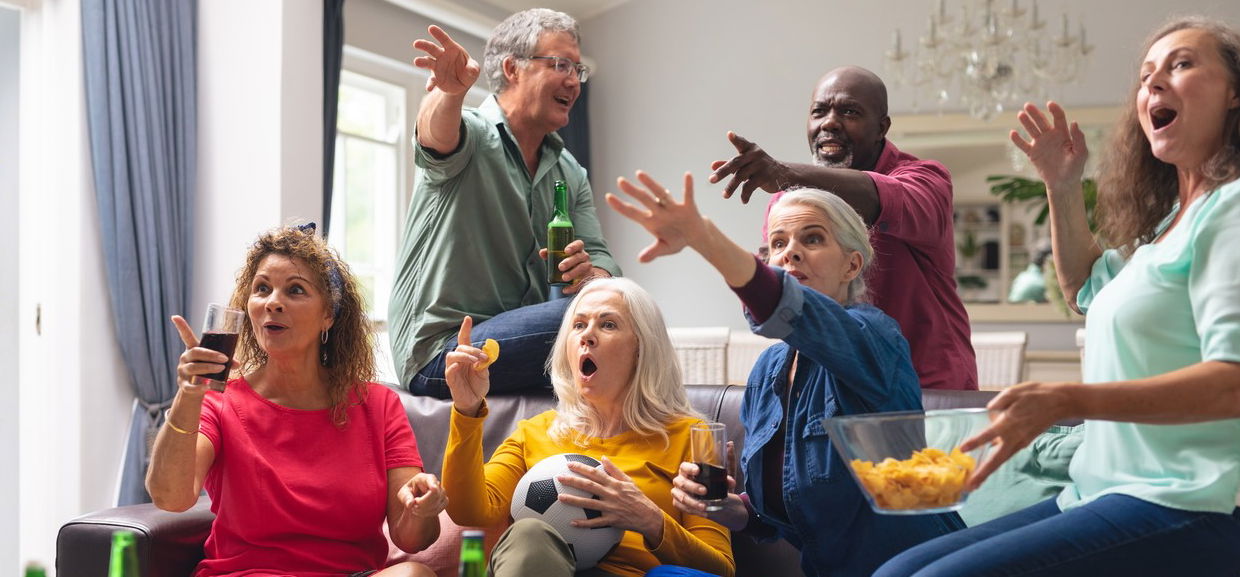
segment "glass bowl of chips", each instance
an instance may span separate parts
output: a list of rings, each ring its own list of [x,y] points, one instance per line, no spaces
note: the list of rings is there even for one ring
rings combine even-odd
[[[989,422],[987,410],[982,408],[864,414],[829,418],[823,421],[834,445],[873,509],[878,513],[902,515],[940,513],[959,510],[968,498],[963,483],[990,450],[989,443],[964,453],[959,448],[963,442],[986,428]]]

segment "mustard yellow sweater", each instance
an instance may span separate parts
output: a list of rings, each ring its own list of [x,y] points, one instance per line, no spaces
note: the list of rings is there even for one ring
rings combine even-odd
[[[672,483],[681,462],[690,460],[689,428],[701,419],[682,418],[667,425],[667,444],[659,436],[643,436],[631,431],[607,439],[589,438],[584,446],[552,439],[547,433],[556,415],[555,411],[548,411],[519,423],[516,429],[484,465],[482,451],[483,423],[487,413],[485,407],[478,417],[469,417],[453,410],[443,467],[442,484],[449,499],[448,512],[455,522],[464,526],[490,526],[509,518],[512,495],[518,482],[528,469],[546,457],[562,453],[578,453],[597,458],[605,456],[627,475],[664,512],[663,541],[652,549],[646,547],[642,535],[627,530],[618,547],[598,564],[599,568],[614,574],[639,577],[659,564],[681,565],[728,577],[735,573],[729,530],[703,517],[685,514],[673,507],[671,493]]]

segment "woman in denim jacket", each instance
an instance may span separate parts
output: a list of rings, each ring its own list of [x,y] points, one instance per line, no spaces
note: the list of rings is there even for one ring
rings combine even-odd
[[[729,493],[722,511],[710,512],[692,495],[705,494],[705,488],[694,481],[698,467],[684,462],[672,489],[676,506],[685,512],[706,516],[736,531],[746,531],[759,538],[782,537],[802,551],[802,567],[806,574],[839,577],[868,576],[887,559],[913,545],[964,527],[957,514],[922,516],[886,516],[873,513],[830,441],[821,420],[838,415],[921,409],[920,389],[906,342],[893,319],[864,302],[864,272],[873,255],[862,219],[841,198],[821,190],[801,189],[782,198],[769,214],[770,268],[726,237],[699,213],[693,199],[692,178],[686,173],[684,202],[676,202],[664,187],[641,171],[636,175],[645,188],[620,178],[619,187],[645,209],[607,195],[612,208],[646,228],[657,240],[638,256],[643,263],[691,247],[717,269],[745,306],[754,333],[783,340],[763,353],[751,373],[740,414],[747,433],[740,464],[746,474],[745,493]],[[649,575],[703,575],[695,571],[663,566]]]

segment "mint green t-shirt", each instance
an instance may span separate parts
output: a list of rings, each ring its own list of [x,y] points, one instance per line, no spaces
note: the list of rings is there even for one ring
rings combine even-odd
[[[1087,310],[1083,376],[1086,384],[1147,378],[1206,361],[1240,361],[1240,181],[1233,181],[1188,205],[1179,224],[1158,242],[1141,245],[1125,263],[1116,251],[1107,251],[1094,263],[1092,274],[1077,296],[1081,310]],[[1104,421],[1086,421],[1084,439],[1069,468],[1073,483],[1061,493],[1057,503],[1063,510],[1109,494],[1124,494],[1180,510],[1232,513],[1240,484],[1240,419],[1181,425],[1154,425]],[[1176,207],[1158,230],[1165,230],[1180,207]]]
[[[491,96],[478,108],[462,111],[462,139],[457,151],[442,157],[419,146],[414,136],[416,177],[397,262],[388,318],[394,364],[404,386],[454,338],[465,315],[471,315],[475,325],[505,311],[546,301],[549,297],[546,262],[538,255],[547,240],[546,226],[554,211],[554,181],[565,180],[569,191],[569,210],[577,239],[582,240],[593,264],[619,277],[620,270],[606,247],[586,173],[554,132],[543,139],[539,164],[532,178],[529,174],[497,98]]]

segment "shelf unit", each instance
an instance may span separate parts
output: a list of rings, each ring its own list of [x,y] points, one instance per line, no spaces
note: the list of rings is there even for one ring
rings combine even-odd
[[[1009,141],[1009,130],[1020,127],[1014,112],[986,122],[960,114],[894,115],[888,136],[900,149],[924,159],[937,160],[946,166],[953,176],[957,267],[956,276],[960,290],[971,320],[993,322],[1062,322],[1080,319],[1076,314],[1066,315],[1053,304],[1007,303],[1013,278],[1026,268],[1034,256],[1039,239],[1050,236],[1046,228],[1033,225],[1037,212],[1023,205],[1009,205],[991,194],[986,178],[993,175],[1019,175],[1036,178],[1024,157]],[[1077,122],[1085,134],[1091,150],[1102,150],[1106,132],[1120,116],[1120,109],[1112,107],[1076,108],[1067,110],[1069,119]],[[960,248],[971,233],[978,248],[972,256],[962,255]],[[1092,163],[1086,166],[1086,174],[1092,174]],[[979,279],[986,284],[984,288],[976,286]]]

